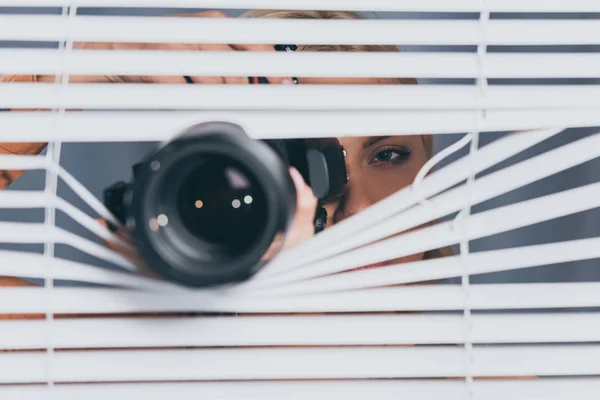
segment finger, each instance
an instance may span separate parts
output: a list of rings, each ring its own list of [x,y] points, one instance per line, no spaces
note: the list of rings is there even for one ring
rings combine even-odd
[[[313,193],[311,188],[306,184],[302,176],[296,168],[292,167],[290,169],[290,173],[296,189],[297,195],[297,216],[308,219],[312,222],[315,215],[318,202]]]
[[[296,168],[292,167],[288,170],[294,183],[297,194],[297,200],[296,213],[290,227],[287,231],[282,244],[281,237],[275,239],[262,259],[268,262],[279,250],[288,249],[308,240],[314,236],[314,220],[318,201],[313,195],[312,191]]]
[[[295,167],[290,167],[289,170],[290,175],[294,183],[295,187],[297,191],[308,190],[306,189],[311,190],[309,186],[306,183],[303,176],[302,175]]]

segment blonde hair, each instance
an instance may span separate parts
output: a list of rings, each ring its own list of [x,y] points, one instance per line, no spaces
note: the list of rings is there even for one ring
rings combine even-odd
[[[358,14],[353,12],[343,11],[314,11],[282,10],[254,10],[241,15],[242,18],[268,18],[291,19],[332,19],[351,20],[364,19]],[[296,44],[299,48],[295,51],[336,51],[359,52],[399,52],[398,47],[389,45],[304,45]],[[432,250],[425,253],[424,259],[430,259],[443,257],[452,255],[454,251],[449,247]],[[433,155],[433,141],[431,135],[423,135],[422,137],[426,155],[429,160]],[[413,78],[392,78],[388,80],[383,80],[395,84],[417,84],[417,80]]]

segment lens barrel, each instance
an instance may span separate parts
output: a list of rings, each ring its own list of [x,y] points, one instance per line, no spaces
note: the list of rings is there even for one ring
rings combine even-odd
[[[140,257],[145,260],[151,273],[187,286],[202,287],[240,282],[249,278],[268,260],[266,255],[278,253],[272,246],[281,246],[283,240],[275,240],[284,236],[296,211],[296,192],[285,162],[266,144],[249,138],[240,126],[222,122],[212,122],[193,126],[163,145],[135,168],[135,179],[123,196],[125,221],[135,241]]]

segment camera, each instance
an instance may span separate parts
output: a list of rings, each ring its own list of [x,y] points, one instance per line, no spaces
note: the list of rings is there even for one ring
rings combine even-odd
[[[104,201],[109,210],[123,223],[133,238],[140,257],[146,262],[149,274],[191,287],[202,287],[242,282],[253,275],[279,251],[296,212],[296,191],[289,173],[289,166],[296,167],[321,203],[341,194],[348,180],[345,161],[345,151],[337,139],[252,140],[239,125],[223,122],[211,122],[192,126],[171,140],[164,143],[133,167],[133,179],[131,183],[119,182],[104,190]],[[319,207],[315,224],[315,231],[323,229],[326,218],[323,207]]]

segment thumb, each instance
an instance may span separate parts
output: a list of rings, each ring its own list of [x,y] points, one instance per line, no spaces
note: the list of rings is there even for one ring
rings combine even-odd
[[[294,182],[297,194],[297,204],[295,217],[285,239],[284,248],[291,248],[313,237],[315,229],[314,224],[315,215],[317,208],[318,201],[314,196],[310,187],[305,182],[301,174],[294,168],[290,168],[290,174]]]

